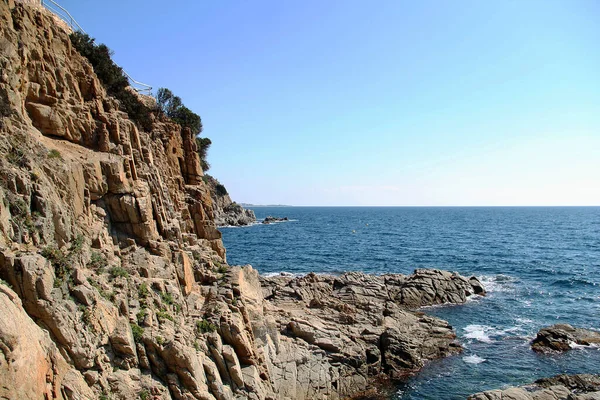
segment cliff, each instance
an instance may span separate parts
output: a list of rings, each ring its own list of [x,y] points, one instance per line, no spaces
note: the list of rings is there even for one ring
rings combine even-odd
[[[448,323],[413,310],[421,305],[459,302],[482,290],[477,281],[441,271],[416,271],[415,275],[375,277],[358,274],[333,277],[275,278],[263,281],[253,268],[228,266],[220,234],[215,225],[215,206],[209,186],[204,179],[192,133],[162,116],[151,115],[148,127],[141,129],[106,92],[88,61],[73,48],[67,33],[47,11],[6,0],[0,2],[0,279],[0,398],[37,399],[275,399],[344,398],[367,390],[376,377],[394,378],[417,370],[425,361],[461,350]]]
[[[210,188],[213,204],[214,219],[217,226],[242,226],[249,225],[255,222],[256,218],[254,212],[251,210],[246,209],[240,205],[232,201],[225,187],[216,179],[209,175],[204,175],[204,180]]]

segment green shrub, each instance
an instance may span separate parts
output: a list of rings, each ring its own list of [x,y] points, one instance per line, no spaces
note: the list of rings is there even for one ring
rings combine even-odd
[[[171,314],[166,311],[162,310],[158,310],[156,314],[160,321],[161,320],[169,320],[173,322],[174,322],[174,318]]]
[[[61,250],[54,246],[50,246],[45,248],[41,251],[41,255],[45,258],[48,259],[54,268],[55,272],[56,279],[54,285],[56,287],[60,287],[64,281],[64,280],[72,271],[72,266],[70,261],[70,257]]]
[[[148,314],[147,308],[146,310],[145,308],[141,310],[136,314],[136,317],[138,324],[142,324],[145,318]]]
[[[171,293],[166,292],[162,292],[164,293],[161,293],[161,297],[164,303],[168,305],[170,305],[174,304],[174,299]]]
[[[216,326],[205,319],[201,319],[203,320],[198,320],[196,323],[196,328],[199,333],[203,333],[212,332],[216,331],[217,327]]]
[[[106,267],[108,263],[106,259],[103,255],[102,253],[97,252],[93,251],[91,255],[90,260],[87,265],[87,266],[91,268],[98,269],[100,273]]]
[[[51,159],[62,159],[62,155],[61,154],[58,150],[54,149],[53,149],[49,151],[47,156]]]
[[[125,89],[129,86],[129,82],[122,69],[112,61],[111,57],[113,53],[105,44],[96,45],[95,39],[84,33],[80,32],[73,32],[70,36],[71,42],[76,50],[83,56],[87,58],[92,65],[96,74],[109,94],[117,98],[120,102],[121,109],[127,113],[131,119],[147,130],[151,129],[151,120],[150,118],[151,110],[142,103],[135,94]]]
[[[165,343],[165,339],[161,336],[157,336],[156,339],[156,343],[161,346]]]
[[[219,264],[218,269],[217,267],[217,272],[223,274],[227,272],[228,270],[227,266],[222,264]]]
[[[114,278],[121,277],[126,278],[129,276],[129,272],[125,269],[121,267],[115,266],[111,268],[110,268],[109,272],[112,278]]]
[[[207,154],[212,142],[209,138],[196,137],[196,141],[198,154],[200,159],[202,170],[205,172],[210,169],[210,165],[207,160]],[[206,179],[205,182],[206,184]]]
[[[138,296],[141,298],[145,298],[149,296],[150,294],[150,292],[147,284],[146,283],[142,283],[138,288]]]
[[[197,135],[202,132],[203,128],[200,116],[192,111],[183,104],[180,97],[176,96],[167,88],[159,88],[156,93],[157,105],[160,112],[161,112],[183,127],[189,127],[193,135]]]
[[[224,196],[228,194],[227,190],[222,184],[218,183],[215,187],[215,191],[218,196]]]
[[[139,325],[131,323],[130,325],[134,339],[134,340],[136,343],[140,343],[142,340],[144,332],[144,329],[139,326]]]
[[[72,256],[77,255],[81,253],[83,249],[84,240],[85,240],[83,235],[79,234],[71,243],[70,248],[70,252],[69,256]]]
[[[149,391],[148,390],[144,390],[140,392],[139,397],[140,400],[150,400],[151,396]]]

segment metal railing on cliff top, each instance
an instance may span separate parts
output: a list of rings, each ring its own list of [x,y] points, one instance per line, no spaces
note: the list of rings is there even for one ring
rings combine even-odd
[[[66,9],[61,6],[56,2],[52,0],[40,0],[40,4],[51,12],[65,22],[72,31],[79,31],[85,34],[86,32]],[[152,95],[152,87],[144,83],[135,80],[121,67],[122,71],[128,79],[131,87],[139,93],[142,93],[148,95]]]

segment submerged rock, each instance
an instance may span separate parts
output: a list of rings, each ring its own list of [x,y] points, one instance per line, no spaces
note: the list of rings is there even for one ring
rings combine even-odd
[[[534,384],[517,387],[512,387],[507,389],[486,391],[469,396],[467,400],[563,400],[595,400],[600,399],[600,375],[579,374],[577,375],[559,375],[549,378],[538,379]]]
[[[538,333],[536,338],[532,342],[531,348],[535,351],[544,353],[553,352],[561,352],[570,350],[575,345],[588,346],[594,344],[600,344],[600,332],[580,328],[576,328],[568,324],[555,324],[555,325],[541,329]]]

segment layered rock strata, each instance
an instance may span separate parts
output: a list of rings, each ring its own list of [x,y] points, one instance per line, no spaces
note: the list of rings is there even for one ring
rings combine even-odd
[[[545,378],[538,380],[533,384],[517,387],[513,387],[501,390],[495,390],[478,393],[468,397],[468,400],[576,400],[596,400],[600,399],[600,375],[580,374],[578,375],[560,375],[550,378]]]
[[[47,11],[4,0],[0,4],[0,268],[0,397],[26,399],[178,399],[193,400],[343,398],[368,389],[372,379],[382,376],[395,377],[416,370],[428,359],[460,351],[448,323],[412,310],[424,305],[463,302],[469,294],[484,292],[479,283],[447,272],[421,270],[410,276],[371,277],[355,273],[336,277],[275,278],[263,281],[251,267],[229,267],[215,219],[215,209],[209,185],[204,181],[192,132],[159,115],[149,115],[151,129],[141,129],[122,111],[118,101],[107,94],[89,63],[72,48],[68,35]]]

